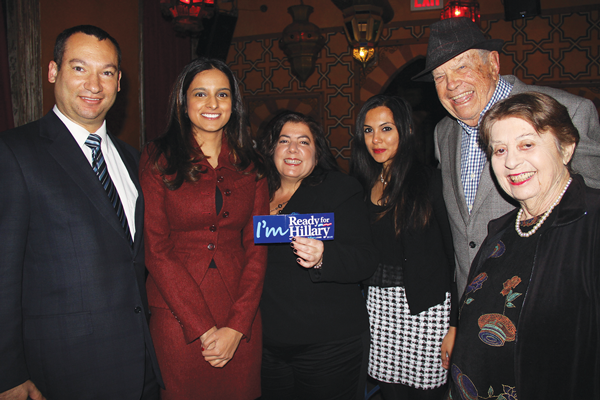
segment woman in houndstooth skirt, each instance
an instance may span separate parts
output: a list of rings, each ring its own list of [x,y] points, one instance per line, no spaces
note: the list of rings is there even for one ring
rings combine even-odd
[[[372,222],[373,238],[379,251],[380,263],[375,273],[366,283],[368,290],[367,301],[371,327],[371,345],[369,363],[369,375],[378,381],[385,399],[440,399],[446,391],[447,365],[452,349],[455,325],[451,319],[451,303],[455,298],[455,286],[453,282],[454,258],[450,229],[442,194],[442,183],[439,171],[419,163],[415,155],[416,138],[413,132],[410,106],[402,98],[380,95],[368,99],[358,116],[352,152],[351,173],[363,184]]]

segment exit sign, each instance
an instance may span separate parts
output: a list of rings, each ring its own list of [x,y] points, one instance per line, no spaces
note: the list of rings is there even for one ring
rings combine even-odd
[[[442,9],[443,7],[443,0],[410,0],[411,2],[411,11],[425,11],[429,10]]]

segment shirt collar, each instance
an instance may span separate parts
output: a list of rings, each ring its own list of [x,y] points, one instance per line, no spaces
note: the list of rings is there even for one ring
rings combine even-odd
[[[218,157],[218,165],[216,169],[225,168],[229,169],[233,171],[237,171],[236,167],[233,164],[233,155],[226,138],[225,133],[223,133],[221,149],[220,153]],[[202,154],[202,150],[195,139],[192,134],[191,140],[191,144],[196,151]],[[209,164],[208,159],[204,158],[200,163],[206,165],[208,168]]]
[[[233,164],[234,160],[233,153],[230,148],[226,137],[224,132],[223,137],[221,151],[219,155],[219,163],[218,168],[223,167],[235,171],[237,171],[236,167]]]
[[[76,141],[80,146],[84,144],[90,134],[88,130],[74,122],[68,118],[60,111],[56,105],[55,105],[53,109],[54,112],[58,117],[65,125],[72,135]],[[106,143],[107,133],[106,126],[106,122],[104,119],[102,126],[94,133],[101,137],[102,141]]]
[[[479,118],[479,122],[483,116],[495,103],[508,97],[512,90],[513,86],[501,76],[499,76],[498,83],[492,97],[486,106],[481,112]],[[457,120],[465,132],[470,135],[479,132],[479,125],[473,127],[466,124],[462,120]]]

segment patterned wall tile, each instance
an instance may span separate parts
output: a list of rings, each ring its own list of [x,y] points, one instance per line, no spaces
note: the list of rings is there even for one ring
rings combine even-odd
[[[326,43],[317,60],[315,71],[304,85],[293,75],[289,64],[279,45],[280,33],[246,38],[234,38],[228,62],[241,80],[241,90],[248,108],[253,133],[260,132],[276,112],[282,109],[290,109],[310,114],[322,123],[333,153],[343,167],[347,167],[356,114],[362,103],[370,97],[383,91],[403,68],[413,60],[425,57],[430,25],[433,21],[418,21],[394,22],[384,28],[380,45],[378,63],[364,70],[352,57],[342,28],[322,29]],[[482,29],[487,36],[506,40],[501,57],[501,74],[514,74],[527,83],[560,87],[570,92],[590,99],[600,108],[600,6],[581,6],[572,12],[559,11],[536,17],[506,22],[501,15],[483,16]]]

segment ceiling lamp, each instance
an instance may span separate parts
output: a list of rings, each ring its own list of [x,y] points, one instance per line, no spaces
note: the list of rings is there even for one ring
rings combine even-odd
[[[185,34],[196,35],[203,30],[202,18],[210,18],[214,15],[215,0],[160,0],[161,12],[167,19],[171,19],[177,32]]]
[[[353,48],[353,57],[365,66],[375,55],[375,49],[380,38],[383,26],[383,21],[382,17],[383,9],[378,6],[370,4],[359,4],[343,9],[344,19],[344,30],[351,47]]]
[[[461,17],[465,17],[469,18],[479,26],[480,26],[480,19],[479,4],[477,0],[462,0],[457,1],[449,1],[444,7],[441,13],[441,19],[454,18]]]
[[[325,39],[321,34],[320,29],[314,24],[308,21],[309,16],[313,11],[313,7],[302,4],[300,5],[292,6],[287,9],[294,21],[284,29],[279,44],[280,48],[286,55],[291,65],[292,72],[303,84],[308,78],[314,71],[317,57],[325,43]]]

